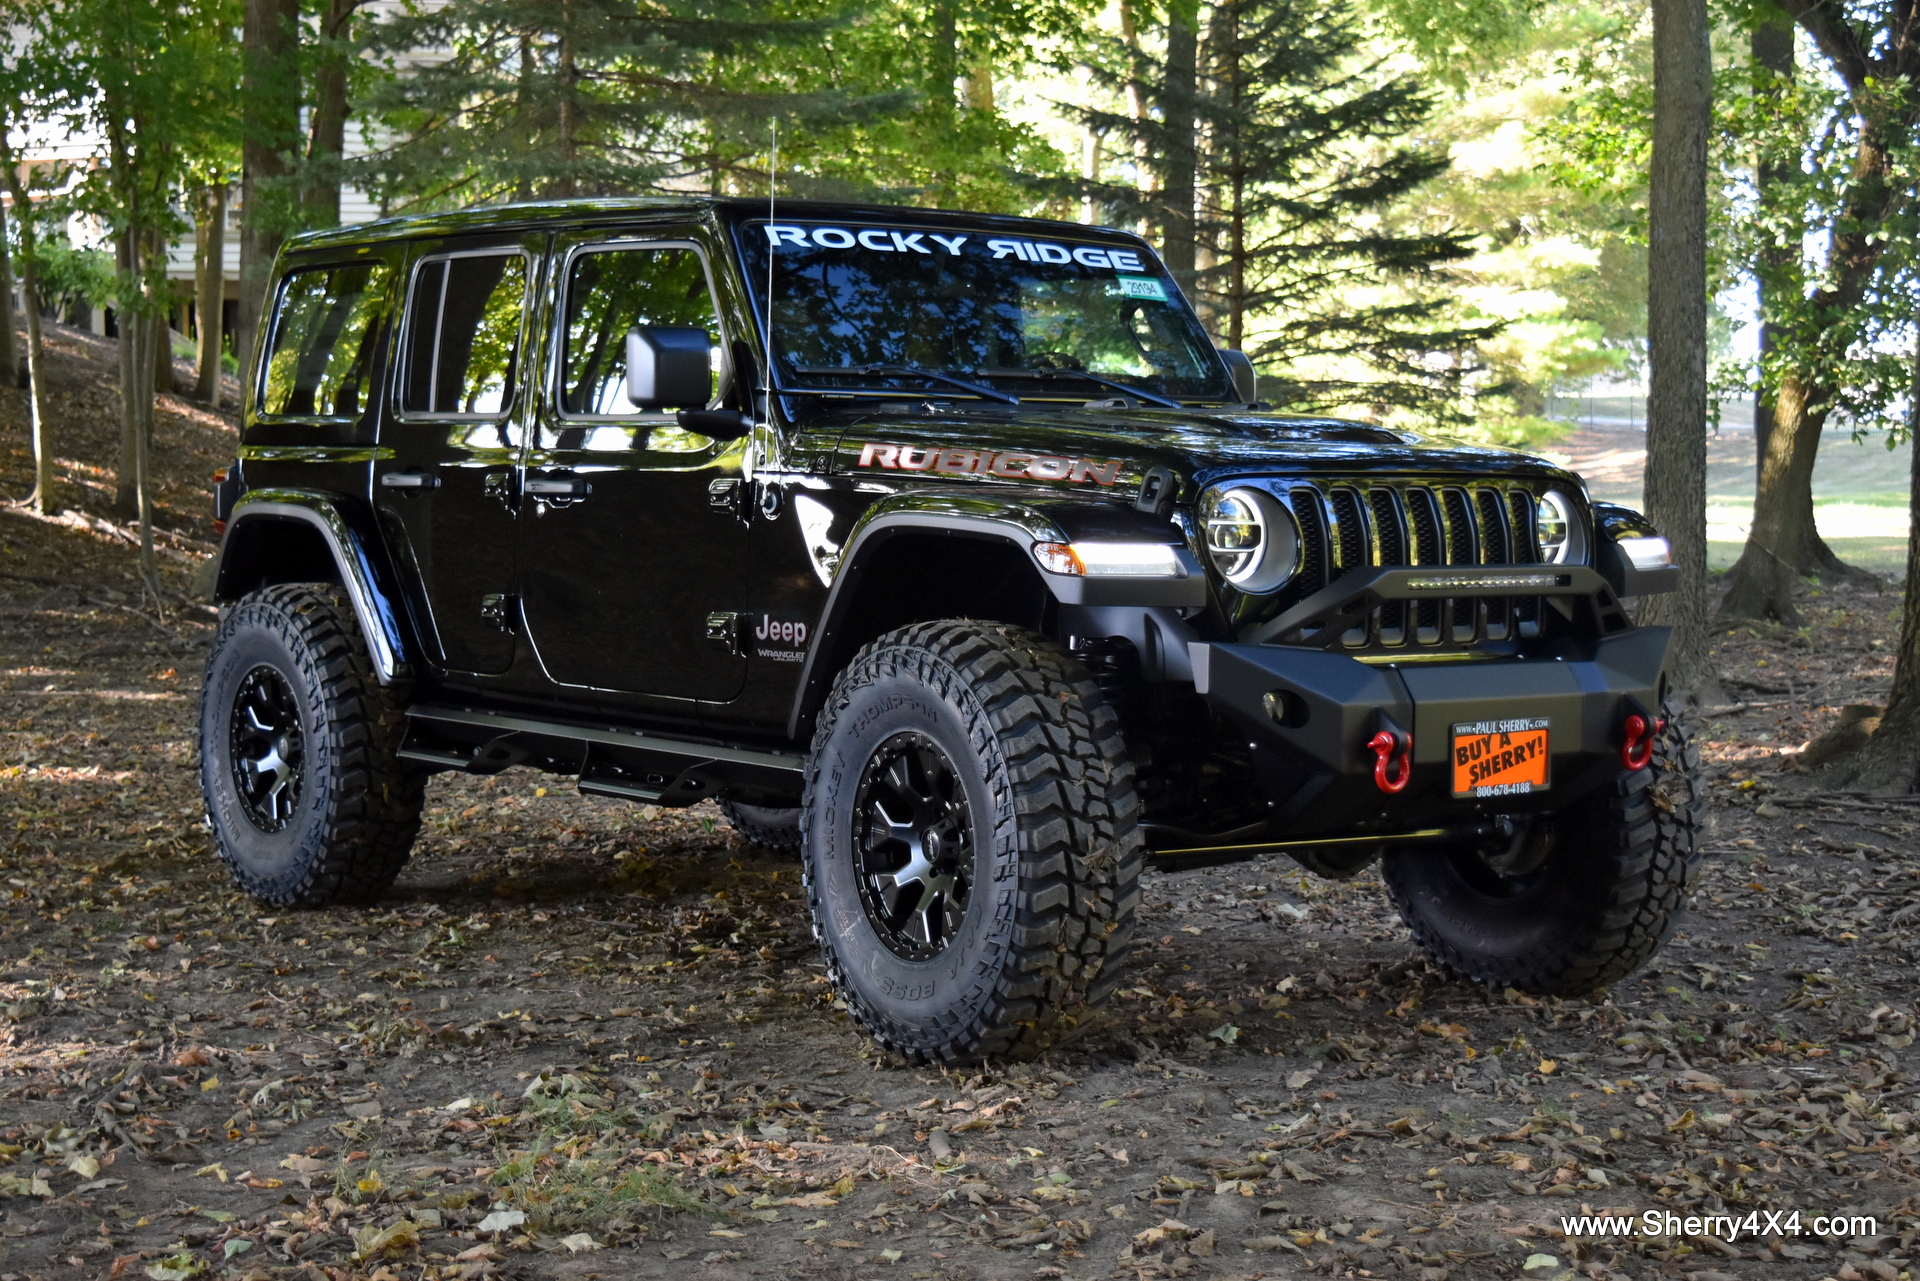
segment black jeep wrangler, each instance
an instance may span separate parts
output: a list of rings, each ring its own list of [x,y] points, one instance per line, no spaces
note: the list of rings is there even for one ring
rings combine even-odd
[[[208,664],[200,731],[204,794],[218,849],[242,890],[276,905],[374,898],[391,885],[418,832],[426,774],[528,766],[575,776],[580,791],[674,807],[714,799],[749,838],[798,851],[831,979],[866,1032],[910,1057],[941,1060],[1036,1052],[1079,1022],[1120,980],[1144,863],[1191,867],[1281,850],[1322,876],[1349,877],[1374,862],[1415,937],[1437,962],[1470,979],[1537,992],[1582,993],[1644,964],[1676,925],[1696,856],[1695,759],[1664,707],[1667,631],[1632,624],[1621,599],[1674,589],[1667,543],[1634,512],[1590,501],[1578,477],[1538,459],[1260,405],[1248,359],[1214,347],[1176,284],[1138,237],[1074,224],[894,208],[688,199],[565,202],[392,220],[295,238],[281,255],[245,406],[243,447],[218,489],[220,627]]]

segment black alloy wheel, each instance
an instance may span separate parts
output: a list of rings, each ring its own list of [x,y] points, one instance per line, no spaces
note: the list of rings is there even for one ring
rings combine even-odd
[[[234,694],[229,721],[229,759],[242,813],[262,832],[276,833],[285,829],[298,807],[303,781],[304,737],[297,698],[287,678],[272,666],[260,664],[246,673]]]
[[[285,907],[372,900],[387,890],[406,861],[421,819],[424,776],[397,758],[407,728],[400,690],[380,685],[351,605],[338,587],[320,582],[271,585],[240,598],[224,614],[209,653],[201,704],[199,734],[201,783],[217,852],[241,889],[262,902]]]
[[[800,824],[804,886],[831,980],[854,1023],[884,1047],[920,1064],[1032,1057],[1096,1024],[1090,1016],[1118,984],[1129,945],[1143,856],[1133,772],[1115,716],[1089,672],[1049,639],[1004,623],[958,619],[913,624],[874,639],[839,673],[814,730]]]
[[[904,731],[885,740],[867,762],[855,794],[855,831],[860,853],[860,894],[867,918],[885,947],[904,960],[923,961],[937,956],[961,930],[970,898],[974,835],[964,789],[952,761],[933,739],[917,731]]]

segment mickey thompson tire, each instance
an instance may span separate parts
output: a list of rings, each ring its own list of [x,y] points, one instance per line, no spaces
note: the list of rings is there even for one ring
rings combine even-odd
[[[372,900],[387,890],[405,863],[420,825],[425,775],[403,768],[395,758],[406,724],[391,694],[378,684],[349,604],[328,584],[289,584],[265,588],[241,598],[223,618],[209,655],[200,718],[201,775],[208,816],[219,855],[242,890],[265,903],[292,907]]]
[[[813,737],[802,818],[804,874],[814,929],[836,989],[859,1027],[884,1047],[922,1064],[1034,1055],[1064,1038],[1114,990],[1128,949],[1143,859],[1134,776],[1114,715],[1087,672],[1048,639],[998,623],[949,620],[901,628],[865,646],[836,680]]]
[[[1520,875],[1500,875],[1472,848],[1410,849],[1384,858],[1381,871],[1392,900],[1417,941],[1437,964],[1473,982],[1542,995],[1578,995],[1604,988],[1638,970],[1663,946],[1685,916],[1688,889],[1699,861],[1698,837],[1704,829],[1704,793],[1698,781],[1699,756],[1671,714],[1649,764],[1549,819],[1551,843],[1538,866]]]
[[[717,804],[731,826],[746,840],[778,852],[797,855],[801,847],[801,810],[797,808],[757,806],[733,801],[722,797]]]

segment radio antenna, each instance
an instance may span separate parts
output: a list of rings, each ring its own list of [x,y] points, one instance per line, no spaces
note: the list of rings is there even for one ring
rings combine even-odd
[[[769,203],[768,224],[768,271],[765,331],[765,378],[768,418],[772,417],[772,395],[774,384],[774,372],[772,351],[774,327],[774,270],[779,240],[774,228],[777,163],[777,116],[770,118]]]

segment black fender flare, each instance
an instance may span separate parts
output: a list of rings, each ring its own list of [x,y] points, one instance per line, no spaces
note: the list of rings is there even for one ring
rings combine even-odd
[[[380,683],[385,686],[412,678],[412,671],[398,613],[391,595],[382,588],[376,564],[359,532],[345,519],[334,496],[316,491],[289,489],[259,489],[243,494],[233,507],[219,553],[219,566],[214,595],[219,602],[237,599],[245,587],[231,580],[229,550],[246,527],[264,521],[296,521],[316,531],[330,552],[342,587],[352,605]]]
[[[1181,527],[1163,517],[1110,504],[1074,502],[1012,502],[952,494],[919,492],[891,496],[873,504],[854,525],[833,564],[827,599],[809,642],[787,728],[789,737],[797,740],[823,701],[836,671],[831,664],[839,633],[859,592],[863,566],[883,544],[904,535],[933,535],[998,541],[1016,547],[1057,602],[1065,606],[1188,607],[1205,605],[1209,588],[1204,571],[1187,547]],[[1086,578],[1047,572],[1034,556],[1035,543],[1070,543],[1077,538],[1093,541],[1135,541],[1173,544],[1184,575],[1177,578]]]

